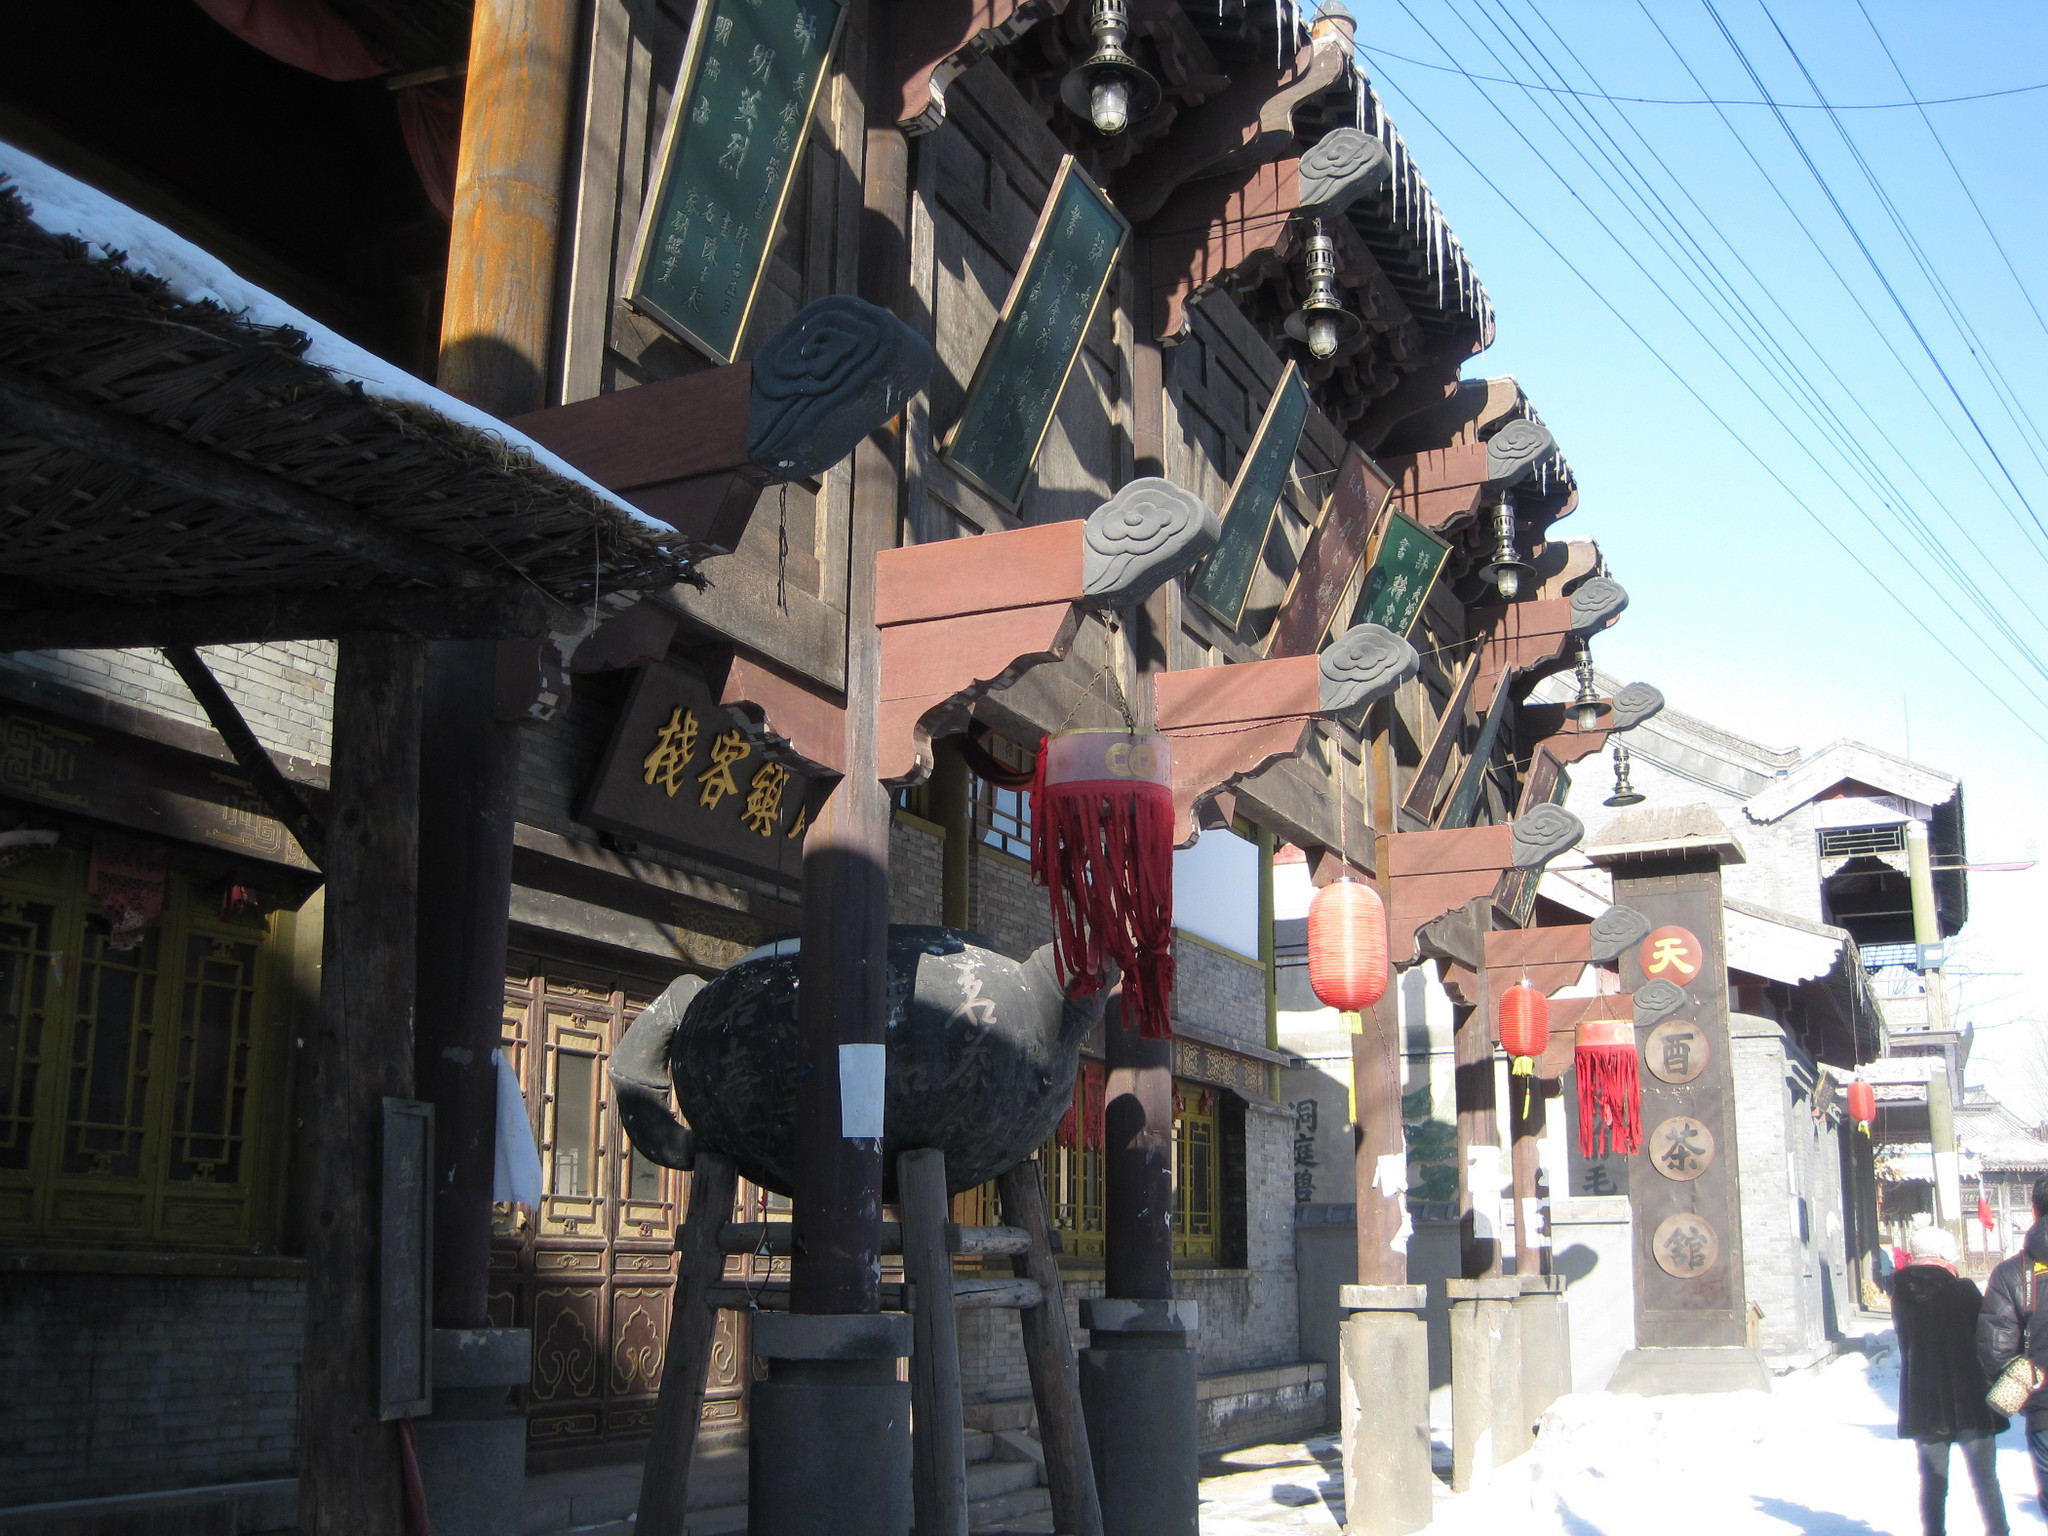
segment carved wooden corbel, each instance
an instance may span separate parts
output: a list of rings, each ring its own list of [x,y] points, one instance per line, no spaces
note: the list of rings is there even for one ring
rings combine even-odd
[[[1246,664],[1169,671],[1154,677],[1154,728],[1171,738],[1177,845],[1184,846],[1197,837],[1197,818],[1204,805],[1277,759],[1297,754],[1306,746],[1311,719],[1351,716],[1415,676],[1420,660],[1410,643],[1379,625],[1359,625],[1321,653]]]
[[[1392,895],[1389,905],[1390,959],[1399,966],[1414,960],[1417,930],[1482,897],[1490,897],[1503,873],[1510,869],[1539,869],[1552,858],[1578,842],[1585,830],[1577,818],[1559,806],[1543,805],[1510,823],[1485,827],[1397,833],[1387,839]]]
[[[899,127],[912,137],[935,130],[945,118],[945,88],[988,54],[1021,36],[1039,21],[1064,13],[1070,0],[919,0],[918,4],[897,6],[893,17],[899,99],[896,114]]]
[[[1610,578],[1596,576],[1582,583],[1568,598],[1530,601],[1474,610],[1475,625],[1485,624],[1491,632],[1481,655],[1471,707],[1482,715],[1492,706],[1496,691],[1514,676],[1529,673],[1545,677],[1569,664],[1568,650],[1580,639],[1612,626],[1628,603],[1626,591]]]
[[[772,483],[817,477],[844,458],[863,437],[895,416],[928,379],[934,357],[929,345],[893,315],[850,295],[831,295],[807,305],[748,361],[620,391],[515,418],[511,424],[555,452],[593,480],[676,527],[693,558],[735,550],[761,490]]]
[[[1563,765],[1573,764],[1602,750],[1614,730],[1612,700],[1602,697],[1600,723],[1590,730],[1581,728],[1576,721],[1576,703],[1535,704],[1530,702],[1519,706],[1517,719],[1519,739],[1534,750],[1547,750]]]
[[[1385,459],[1381,464],[1396,481],[1396,494],[1402,514],[1432,530],[1440,530],[1499,500],[1501,495],[1527,478],[1541,460],[1555,450],[1551,435],[1540,425],[1525,421],[1510,421],[1490,439]]]
[[[763,756],[790,766],[808,777],[844,776],[846,739],[844,698],[741,651],[736,651],[718,688],[718,700],[745,733],[759,744]]]
[[[1215,513],[1190,492],[1158,478],[1133,481],[1083,522],[1071,521],[882,551],[877,556],[876,621],[883,638],[878,777],[892,786],[919,783],[932,768],[932,739],[963,728],[975,701],[1012,681],[1029,666],[1062,658],[1073,643],[1085,607],[1111,608],[1139,600],[1213,550],[1221,529]]]
[[[1549,996],[1578,981],[1592,961],[1591,925],[1583,923],[1517,929],[1507,928],[1490,930],[1485,936],[1485,958],[1492,995],[1497,997],[1503,988],[1524,983]]]

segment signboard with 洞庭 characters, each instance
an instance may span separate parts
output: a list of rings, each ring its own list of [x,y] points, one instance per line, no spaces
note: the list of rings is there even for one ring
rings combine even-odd
[[[1291,469],[1307,415],[1310,398],[1296,362],[1289,361],[1226,499],[1219,542],[1188,584],[1189,595],[1234,629],[1240,622]]]
[[[793,884],[801,874],[804,830],[829,787],[765,755],[762,744],[742,731],[701,674],[671,661],[641,669],[577,819],[600,830]]]
[[[1054,180],[1034,234],[967,391],[962,414],[945,440],[941,457],[970,483],[1015,512],[1062,393],[1130,230],[1126,220],[1069,155]]]
[[[631,306],[725,365],[737,357],[799,161],[801,148],[843,19],[844,0],[702,0],[697,7],[634,248],[625,300]]]

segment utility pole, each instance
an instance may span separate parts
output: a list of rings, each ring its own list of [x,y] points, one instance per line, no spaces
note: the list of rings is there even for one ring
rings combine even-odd
[[[1942,938],[1933,884],[1927,825],[1911,819],[1905,825],[1913,922],[1930,1028],[1946,1032],[1949,1027],[1940,957]],[[1962,1252],[1965,1236],[1961,1197],[1958,1146],[1954,1125],[1955,1074],[1951,1071],[1953,1052],[1945,1047],[1940,1058],[1941,1070],[1928,1082],[1928,1111],[1936,1203],[1935,1219],[1950,1230]]]

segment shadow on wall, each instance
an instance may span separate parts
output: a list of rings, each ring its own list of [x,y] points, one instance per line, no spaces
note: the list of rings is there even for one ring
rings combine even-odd
[[[1590,1275],[1600,1262],[1599,1254],[1590,1246],[1583,1244],[1574,1244],[1556,1253],[1553,1262],[1553,1273],[1565,1276],[1570,1284],[1576,1285]]]

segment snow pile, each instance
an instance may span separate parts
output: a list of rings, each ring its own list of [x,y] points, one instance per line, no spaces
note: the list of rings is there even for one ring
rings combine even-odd
[[[477,407],[438,390],[335,333],[231,269],[222,260],[142,214],[0,140],[0,169],[29,207],[31,220],[49,233],[76,237],[97,250],[126,252],[130,269],[162,279],[177,298],[190,303],[209,302],[255,326],[291,328],[311,338],[302,358],[373,396],[421,407],[523,451],[548,470],[586,488],[644,527],[667,534],[673,530],[602,487],[557,455]]]

